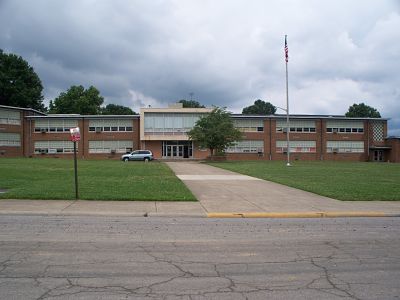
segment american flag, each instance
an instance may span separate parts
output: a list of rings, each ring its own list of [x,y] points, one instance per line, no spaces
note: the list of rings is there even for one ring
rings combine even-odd
[[[285,35],[285,48],[284,46],[285,52],[285,60],[287,64],[288,61],[288,57],[289,59],[288,52],[287,39],[287,35]]]

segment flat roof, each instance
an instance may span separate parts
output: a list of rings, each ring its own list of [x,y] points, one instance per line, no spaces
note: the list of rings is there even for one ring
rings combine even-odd
[[[289,114],[289,118],[296,119],[333,119],[354,120],[379,120],[384,121],[391,120],[388,118],[380,118],[358,117],[347,117],[343,115],[315,115],[295,114]],[[268,118],[277,119],[285,118],[288,116],[285,114],[263,115],[251,115],[235,114],[231,114],[232,117],[237,118],[260,118],[264,119]]]
[[[140,115],[90,115],[70,114],[47,114],[49,115],[39,116],[26,116],[26,118],[31,119],[42,119],[51,118],[56,119],[54,118],[75,119],[136,119],[140,118]]]
[[[13,110],[17,110],[30,111],[38,114],[45,115],[46,115],[46,114],[37,110],[30,108],[13,107],[13,106],[0,105],[0,108],[8,109]]]

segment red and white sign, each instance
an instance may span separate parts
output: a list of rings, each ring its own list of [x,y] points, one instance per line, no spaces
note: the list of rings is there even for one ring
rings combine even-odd
[[[71,141],[76,142],[76,141],[80,141],[80,131],[79,127],[75,127],[77,128],[70,128],[71,140]]]

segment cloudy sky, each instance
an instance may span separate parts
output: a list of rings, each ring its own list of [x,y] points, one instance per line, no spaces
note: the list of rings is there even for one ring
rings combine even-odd
[[[275,0],[172,0],[168,1],[100,0],[0,0],[0,46],[4,51],[18,54],[28,61],[42,79],[46,104],[72,85],[96,86],[105,98],[105,102],[128,106],[137,111],[143,106],[164,107],[180,99],[194,99],[205,105],[227,106],[230,111],[237,113],[260,98],[282,108],[286,106],[284,36],[288,34],[289,58],[289,93],[291,113],[306,114],[344,114],[353,103],[363,102],[378,109],[383,117],[390,118],[390,135],[400,135],[400,0]]]

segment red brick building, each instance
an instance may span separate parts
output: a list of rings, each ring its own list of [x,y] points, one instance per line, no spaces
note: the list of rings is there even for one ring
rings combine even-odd
[[[73,144],[70,140],[70,128],[79,127],[81,132],[81,140],[78,144],[78,158],[102,158],[119,159],[122,154],[137,149],[150,149],[157,159],[205,159],[209,154],[208,150],[199,148],[196,144],[189,140],[186,134],[200,117],[211,111],[206,108],[182,108],[178,106],[167,108],[143,108],[140,115],[46,115],[35,110],[5,106],[0,106],[0,157],[36,156],[47,157],[71,157],[73,152]],[[400,162],[400,137],[387,137],[387,119],[361,118],[348,118],[341,116],[291,115],[289,124],[290,156],[292,160],[385,161]],[[244,133],[243,140],[226,149],[227,158],[233,160],[285,160],[287,155],[286,124],[286,115],[255,116],[232,114],[234,125]]]

